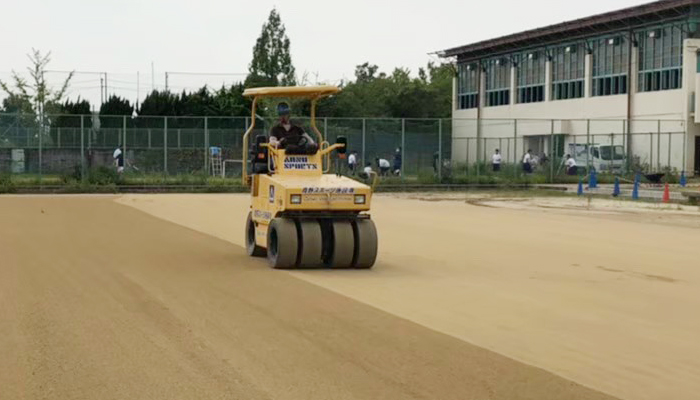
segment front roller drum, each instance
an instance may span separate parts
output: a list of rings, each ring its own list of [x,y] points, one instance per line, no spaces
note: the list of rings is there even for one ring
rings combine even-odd
[[[268,230],[267,243],[267,257],[269,265],[276,269],[288,269],[295,268],[297,264],[298,247],[298,236],[296,224],[293,220],[285,218],[274,218],[271,223]]]
[[[353,221],[353,227],[355,242],[353,265],[354,268],[363,269],[367,269],[372,268],[376,260],[378,248],[378,240],[376,228],[374,222],[369,219],[361,219],[359,220]]]

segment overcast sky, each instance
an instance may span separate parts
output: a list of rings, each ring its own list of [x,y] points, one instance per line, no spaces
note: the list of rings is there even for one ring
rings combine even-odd
[[[2,22],[0,30],[0,79],[7,80],[11,70],[24,71],[27,64],[26,54],[33,48],[52,52],[51,70],[107,71],[110,92],[136,100],[138,70],[140,74],[140,99],[152,88],[164,88],[164,71],[183,72],[246,73],[254,43],[271,9],[275,6],[279,11],[291,42],[292,58],[298,74],[308,73],[309,79],[336,83],[341,79],[352,78],[355,65],[368,61],[388,72],[399,65],[414,71],[435,57],[427,54],[435,51],[647,2],[631,0],[595,0],[579,1],[557,0],[490,0],[486,1],[452,0],[406,1],[368,0],[335,1],[329,0],[255,0],[251,1],[191,0],[1,0]],[[215,88],[238,77],[170,74],[169,84],[174,90],[193,89],[207,83]],[[100,103],[99,76],[79,73],[74,78],[70,94],[74,98],[80,95],[94,103]],[[151,62],[155,67],[155,81],[152,83]],[[55,82],[62,74],[54,73],[51,77]]]

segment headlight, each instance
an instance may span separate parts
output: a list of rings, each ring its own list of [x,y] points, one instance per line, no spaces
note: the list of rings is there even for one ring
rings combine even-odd
[[[302,202],[302,196],[299,194],[292,194],[290,197],[290,203],[293,204],[301,204]]]
[[[354,203],[357,204],[365,204],[366,202],[366,198],[364,194],[358,194],[354,195]]]

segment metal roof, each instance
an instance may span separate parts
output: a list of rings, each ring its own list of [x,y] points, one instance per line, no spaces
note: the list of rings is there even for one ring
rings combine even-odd
[[[520,49],[568,40],[581,39],[588,36],[638,27],[650,24],[673,20],[689,15],[690,7],[695,6],[700,6],[700,0],[663,0],[654,2],[566,22],[526,31],[497,38],[444,50],[437,53],[443,57],[452,57],[457,56],[461,60],[473,60],[488,55],[511,51],[516,48]]]
[[[251,88],[245,89],[243,96],[269,97],[293,97],[316,98],[329,96],[339,92],[341,90],[337,86],[327,85],[321,86],[301,86],[279,87],[269,87]]]

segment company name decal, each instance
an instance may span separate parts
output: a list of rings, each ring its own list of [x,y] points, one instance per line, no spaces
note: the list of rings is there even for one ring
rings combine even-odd
[[[271,213],[266,211],[256,210],[254,212],[254,217],[259,219],[270,220],[271,218]]]
[[[327,193],[334,194],[350,194],[354,193],[354,188],[326,188],[310,187],[306,187],[302,189],[302,194],[323,194]]]
[[[284,162],[284,168],[294,170],[317,170],[319,166],[313,163],[309,163],[307,156],[286,156]]]

